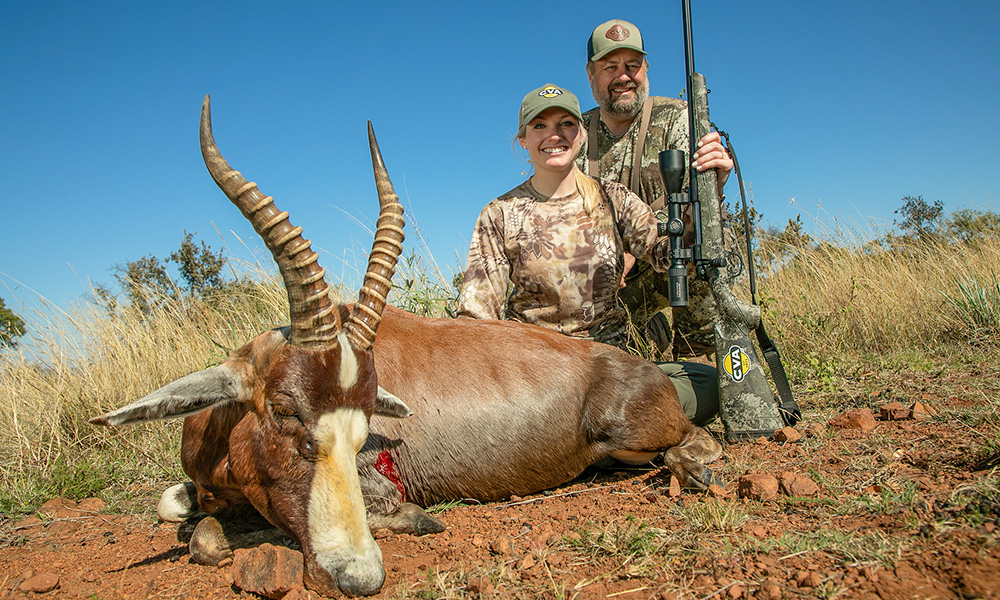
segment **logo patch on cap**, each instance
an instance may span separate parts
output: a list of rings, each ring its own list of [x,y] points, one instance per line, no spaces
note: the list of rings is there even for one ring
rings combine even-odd
[[[538,95],[542,97],[548,98],[552,98],[557,97],[563,94],[563,92],[561,89],[554,87],[546,87],[539,91]]]
[[[607,30],[605,36],[612,41],[620,42],[626,40],[630,35],[630,31],[620,24],[616,24]]]

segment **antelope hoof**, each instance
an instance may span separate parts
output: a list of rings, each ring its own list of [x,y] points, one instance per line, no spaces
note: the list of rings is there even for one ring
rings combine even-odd
[[[413,534],[419,536],[439,533],[444,531],[446,527],[443,522],[427,514],[423,509],[416,505],[411,503],[405,503],[400,506],[400,514],[407,517],[412,524]]]
[[[183,522],[200,512],[197,502],[197,490],[193,482],[190,481],[172,486],[163,492],[157,506],[158,517],[165,522]]]
[[[210,516],[201,520],[196,526],[189,543],[189,550],[192,558],[197,564],[216,566],[225,559],[233,557],[233,553],[227,539],[222,524],[215,518]]]
[[[369,513],[368,518],[370,528],[372,532],[382,529],[387,529],[395,533],[408,533],[419,536],[443,532],[446,528],[445,525],[439,520],[429,515],[420,507],[411,503],[404,503],[399,506],[392,513],[386,514]]]
[[[719,477],[709,468],[706,466],[702,473],[698,477],[699,482],[705,487],[701,489],[706,489],[713,484],[721,487],[725,487],[724,481]]]

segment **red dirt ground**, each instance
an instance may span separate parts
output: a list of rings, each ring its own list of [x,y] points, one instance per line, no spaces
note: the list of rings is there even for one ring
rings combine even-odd
[[[876,420],[873,431],[831,428],[795,442],[753,442],[731,445],[715,467],[729,485],[711,494],[671,491],[669,473],[657,465],[642,469],[590,470],[564,488],[504,503],[452,506],[436,514],[449,526],[446,532],[423,538],[378,532],[387,578],[379,598],[616,598],[626,599],[737,598],[1000,598],[1000,496],[996,448],[981,445],[985,435],[996,441],[995,420],[972,422],[958,417],[982,392],[961,393],[960,381],[950,381],[951,396],[930,402],[941,414],[928,420]],[[193,525],[161,524],[149,515],[106,514],[99,499],[81,502],[53,501],[38,510],[48,516],[6,524],[0,536],[0,598],[142,599],[147,598],[259,598],[233,584],[231,568],[194,565],[185,544]],[[812,482],[792,496],[781,494],[763,501],[740,497],[737,480],[748,471],[770,475],[793,472]],[[901,396],[898,388],[892,397],[854,399],[877,410],[881,400],[925,398],[919,394]],[[295,589],[284,598],[292,600],[316,595]],[[826,425],[829,419],[816,417],[809,421]]]

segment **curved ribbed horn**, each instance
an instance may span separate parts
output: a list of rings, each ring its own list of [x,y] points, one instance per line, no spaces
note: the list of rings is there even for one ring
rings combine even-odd
[[[291,341],[293,345],[314,349],[326,349],[338,344],[336,337],[340,324],[324,278],[325,271],[319,266],[317,253],[311,249],[311,243],[301,236],[302,229],[291,225],[287,212],[280,212],[274,204],[273,198],[263,195],[254,182],[248,182],[241,174],[230,167],[217,148],[212,133],[209,96],[207,94],[203,103],[200,128],[201,148],[205,164],[218,186],[252,224],[272,254],[279,268],[288,297],[291,323]]]
[[[362,287],[347,325],[350,339],[356,347],[366,349],[372,346],[390,288],[397,260],[402,251],[404,218],[403,209],[393,188],[383,161],[370,120],[368,130],[373,167],[380,207],[374,241]]]

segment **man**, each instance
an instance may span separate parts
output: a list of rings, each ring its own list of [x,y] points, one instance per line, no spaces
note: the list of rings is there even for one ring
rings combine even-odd
[[[649,96],[648,65],[639,29],[625,20],[611,20],[597,27],[588,40],[586,70],[597,107],[583,114],[583,126],[588,132],[588,139],[578,158],[578,166],[587,174],[619,182],[627,186],[655,210],[662,208],[666,193],[658,169],[658,152],[668,149],[680,149],[688,153],[688,119],[685,101],[674,98]],[[647,337],[664,353],[673,344],[673,356],[697,356],[714,352],[713,330],[714,300],[706,282],[689,277],[690,306],[673,309],[673,335],[667,325],[663,309],[669,306],[668,277],[652,270],[650,265],[640,262],[628,271],[620,296],[641,333],[645,327]],[[691,161],[698,170],[716,169],[720,194],[734,164],[714,131],[703,138]],[[635,259],[626,255],[626,269]],[[694,233],[688,218],[689,234]]]

